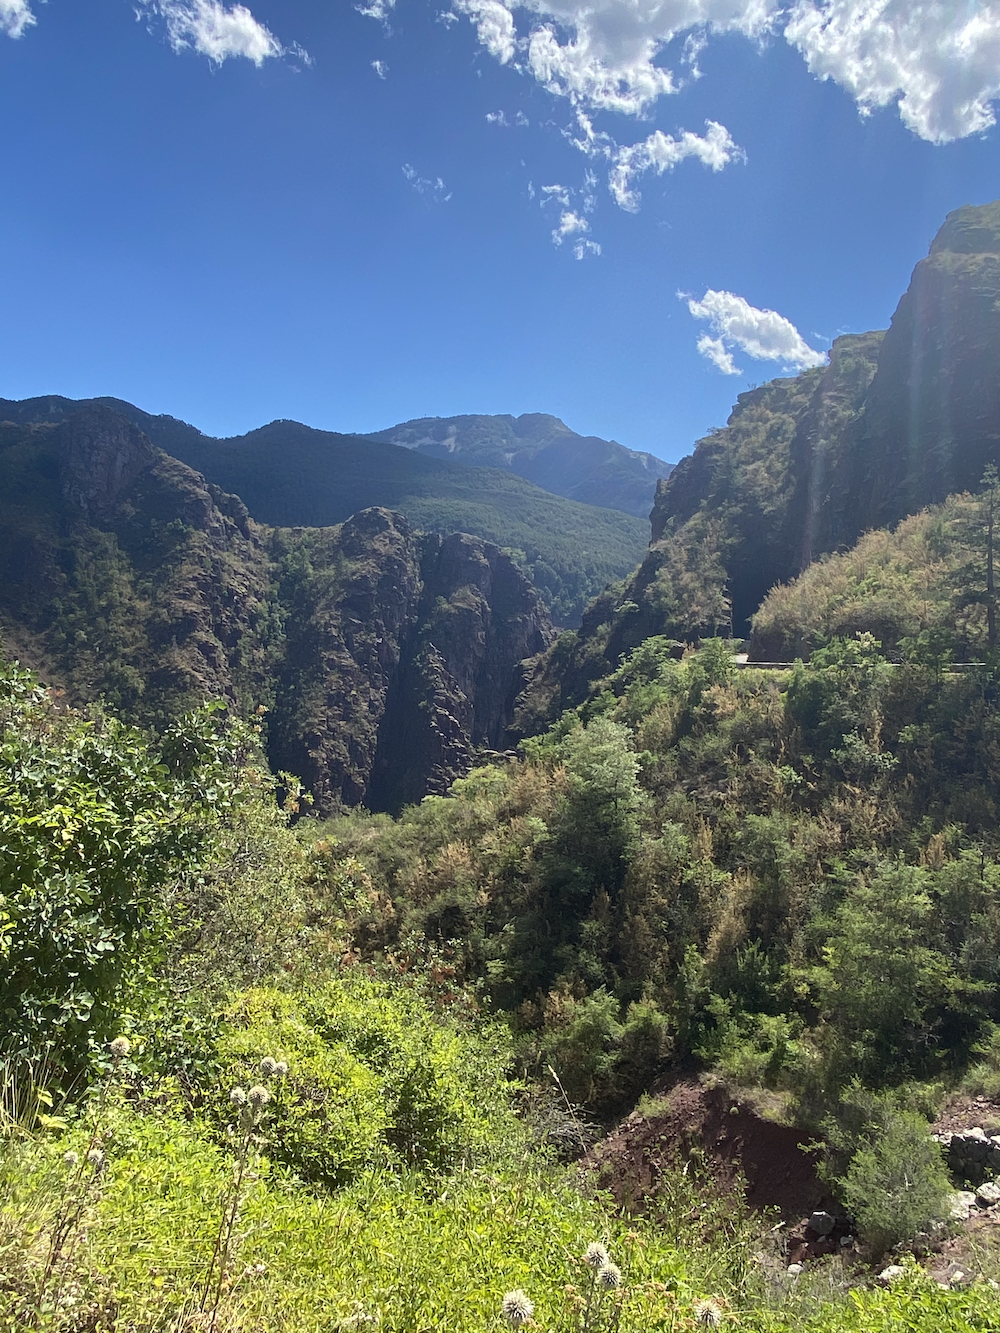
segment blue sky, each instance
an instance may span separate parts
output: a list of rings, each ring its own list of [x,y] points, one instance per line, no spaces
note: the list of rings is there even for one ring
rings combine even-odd
[[[227,435],[281,416],[340,431],[371,431],[411,417],[476,412],[554,412],[575,428],[675,459],[727,415],[738,391],[820,357],[836,333],[886,326],[911,273],[948,209],[1000,196],[992,100],[1000,91],[1000,2],[922,6],[900,0],[720,0],[534,0],[520,7],[484,0],[370,0],[367,15],[346,0],[254,0],[245,8],[209,0],[0,0],[0,112],[2,120],[0,395],[115,395]]]

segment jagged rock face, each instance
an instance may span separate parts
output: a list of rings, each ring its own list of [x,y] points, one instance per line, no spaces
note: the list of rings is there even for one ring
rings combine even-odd
[[[91,407],[70,418],[60,430],[64,495],[88,517],[103,518],[113,511],[118,501],[142,473],[153,465],[157,453],[142,432],[108,408]]]
[[[423,590],[415,627],[387,714],[372,781],[371,805],[394,810],[426,793],[443,793],[457,773],[468,771],[476,749],[501,749],[513,718],[514,701],[523,683],[523,661],[543,651],[554,634],[539,599],[508,556],[495,547],[462,533],[443,539],[431,535],[424,539],[422,564]]]
[[[521,678],[520,662],[551,642],[551,623],[535,591],[505,553],[463,533],[444,538],[419,534],[404,518],[385,509],[366,509],[336,528],[268,529],[252,523],[242,502],[152,446],[139,430],[102,406],[51,425],[0,426],[0,625],[6,650],[26,659],[78,703],[104,697],[115,709],[139,721],[161,723],[205,698],[221,698],[240,711],[267,708],[266,740],[272,765],[302,778],[322,812],[361,801],[384,809],[441,790],[470,767],[477,748],[502,746]]]
[[[303,777],[322,810],[363,803],[374,809],[395,809],[428,793],[445,791],[453,779],[469,771],[476,749],[502,745],[521,681],[520,662],[546,647],[553,633],[540,599],[509,558],[496,547],[462,533],[445,538],[417,533],[401,516],[385,509],[368,509],[338,528],[276,536],[285,553],[307,549],[314,572],[298,596],[289,586],[278,592],[288,609],[286,640],[270,734],[272,762]]]
[[[850,498],[857,512],[858,531],[890,524],[928,504],[942,501],[948,494],[978,488],[986,463],[997,461],[1000,450],[1000,376],[996,375],[1000,345],[1000,201],[980,207],[964,207],[948,215],[926,258],[918,264],[886,334],[858,438]]]

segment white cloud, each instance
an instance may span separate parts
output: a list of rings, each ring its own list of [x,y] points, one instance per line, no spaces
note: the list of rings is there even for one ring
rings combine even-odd
[[[598,256],[601,254],[601,245],[590,239],[584,239],[576,242],[572,248],[574,256],[578,261],[583,260],[589,253]]]
[[[712,338],[709,334],[704,334],[697,340],[697,350],[705,357],[716,365],[726,375],[738,375],[744,373],[735,365],[733,354],[727,350],[722,339]]]
[[[698,341],[698,350],[726,374],[738,373],[730,350],[735,347],[754,359],[779,362],[787,369],[797,371],[826,364],[826,356],[809,346],[792,323],[775,311],[753,307],[745,299],[730,292],[708,289],[700,301],[683,293],[678,293],[679,298],[685,301],[692,316],[697,319],[709,321],[714,338],[704,334]]]
[[[693,66],[705,32],[739,31],[750,37],[765,33],[780,10],[780,0],[507,0],[454,0],[454,10],[469,16],[476,25],[481,44],[508,64],[519,47],[525,52],[527,69],[549,92],[570,98],[577,104],[638,115],[648,110],[660,96],[676,91],[681,85],[671,70],[656,63],[663,48],[681,34],[695,34],[695,41],[682,54],[682,63]],[[526,36],[517,38],[514,10],[529,11]]]
[[[930,4],[904,0],[797,0],[785,30],[786,39],[803,53],[811,72],[821,79],[832,79],[848,90],[864,113],[897,102],[902,121],[921,138],[940,144],[991,128],[997,118],[990,103],[1000,95],[1000,4],[992,0],[945,0]]]
[[[696,158],[717,173],[732,161],[744,157],[725,126],[713,121],[706,121],[707,133],[702,137],[686,130],[677,139],[658,130],[641,142],[611,150],[612,169],[609,176],[609,188],[618,205],[629,211],[637,211],[640,196],[633,186],[635,177],[651,170],[659,175],[672,170],[682,161],[690,157]]]
[[[411,164],[407,163],[402,166],[402,171],[405,177],[415,191],[435,203],[446,203],[452,198],[452,192],[446,192],[446,187],[441,177],[429,178],[421,177]]]
[[[502,110],[486,113],[485,118],[488,123],[507,128],[514,127],[524,128],[531,124],[523,112],[517,111],[512,121],[508,119],[505,112]]]
[[[475,26],[479,43],[502,64],[507,64],[513,59],[516,48],[515,22],[511,10],[499,0],[455,0],[454,9],[470,18]]]
[[[551,233],[554,245],[559,246],[568,238],[579,233],[587,233],[590,229],[589,221],[572,210],[562,211],[558,225]]]
[[[573,190],[558,183],[539,187],[543,196],[542,206],[555,201],[564,209],[569,209]]]
[[[245,57],[259,67],[266,59],[279,57],[292,52],[309,63],[308,54],[296,46],[287,51],[266,26],[259,22],[245,6],[236,3],[227,8],[220,0],[139,0],[145,9],[160,16],[166,23],[168,39],[175,53],[191,48],[219,66],[230,57]]]
[[[374,71],[379,79],[385,80],[388,72],[388,67],[386,63],[380,60],[372,60],[371,67]]]
[[[36,19],[27,0],[0,0],[0,32],[14,39],[20,38],[26,29],[36,23]]]
[[[360,4],[355,6],[356,10],[363,16],[372,18],[387,25],[389,15],[394,7],[395,0],[371,0],[371,3],[364,5]]]
[[[940,143],[979,132],[995,124],[994,100],[1000,98],[1000,0],[769,0],[505,0],[454,0],[454,10],[471,18],[482,46],[507,65],[521,52],[525,69],[551,93],[570,99],[576,107],[643,115],[661,98],[701,75],[697,58],[710,37],[729,31],[754,40],[781,29],[818,79],[834,79],[854,98],[862,112],[897,103],[903,122],[919,137]],[[676,61],[681,76],[662,61],[670,42],[685,38]],[[525,15],[519,36],[514,14]],[[373,6],[388,6],[391,0],[372,0]]]

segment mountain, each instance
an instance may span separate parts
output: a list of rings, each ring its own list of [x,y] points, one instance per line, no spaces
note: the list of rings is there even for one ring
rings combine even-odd
[[[473,466],[506,469],[548,491],[587,504],[616,509],[644,518],[648,515],[658,478],[667,478],[674,466],[646,452],[635,451],[598,437],[578,435],[557,417],[531,412],[517,417],[509,415],[476,415],[415,419],[372,434],[368,438],[409,448],[425,456],[450,460]]]
[[[0,400],[0,418],[21,424],[62,421],[88,403],[111,408],[140,428],[155,445],[192,467],[225,491],[239,495],[257,521],[276,526],[327,526],[340,523],[363,508],[384,506],[402,514],[417,528],[443,535],[463,530],[509,550],[543,596],[557,624],[578,624],[584,606],[610,582],[628,575],[642,555],[648,536],[648,524],[630,514],[565,499],[498,468],[468,467],[452,461],[428,457],[397,444],[321,431],[290,421],[277,421],[242,436],[217,440],[170,416],[153,416],[124,401],[111,398],[78,401],[53,396],[20,401]]]
[[[948,215],[926,258],[918,263],[887,331],[842,336],[833,343],[828,364],[741,394],[726,426],[708,434],[656,489],[650,548],[636,573],[619,591],[607,590],[587,610],[577,635],[563,635],[537,666],[520,708],[520,727],[530,732],[585,696],[591,685],[648,636],[661,634],[688,641],[720,633],[742,637],[769,590],[794,578],[823,555],[853,546],[865,531],[891,525],[954,492],[978,487],[987,463],[1000,462],[1000,203],[962,208]]]
[[[133,423],[106,405],[91,404],[55,422],[0,425],[0,631],[6,655],[20,657],[77,704],[101,700],[133,720],[163,725],[204,699],[219,698],[246,715],[263,705],[267,751],[274,771],[291,771],[304,781],[322,812],[355,802],[386,809],[446,787],[472,764],[475,751],[504,745],[522,660],[544,649],[553,633],[538,595],[508,555],[477,537],[418,533],[406,519],[383,508],[367,508],[336,527],[281,529],[257,524],[242,503],[158,448]]]

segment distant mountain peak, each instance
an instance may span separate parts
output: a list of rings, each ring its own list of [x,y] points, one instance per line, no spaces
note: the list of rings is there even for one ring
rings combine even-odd
[[[668,476],[674,466],[646,452],[629,449],[612,440],[580,435],[559,418],[546,413],[524,413],[517,417],[507,414],[417,418],[369,435],[369,439],[401,446],[430,457],[444,458],[471,466],[503,468],[553,493],[582,502],[646,517],[651,508],[657,479]]]

